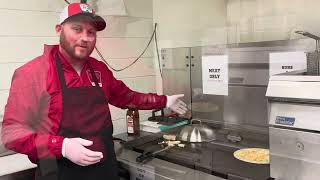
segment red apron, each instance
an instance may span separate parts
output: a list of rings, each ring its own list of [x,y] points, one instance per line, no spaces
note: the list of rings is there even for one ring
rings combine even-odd
[[[80,166],[72,162],[65,158],[56,161],[57,163],[56,168],[50,168],[56,170],[43,173],[49,170],[45,168],[48,164],[46,160],[39,163],[40,167],[40,171],[37,173],[38,177],[48,180],[48,179],[71,180],[90,180],[88,179],[97,180],[118,180],[118,168],[114,148],[112,135],[113,133],[113,129],[110,112],[107,99],[103,91],[99,86],[97,78],[89,62],[88,63],[95,85],[96,86],[80,87],[75,87],[67,88],[63,71],[61,65],[61,61],[58,54],[56,54],[56,61],[58,74],[62,91],[62,117],[59,128],[58,135],[69,138],[78,137],[93,141],[93,145],[86,147],[87,148],[94,151],[99,151],[103,153],[103,159],[98,163],[87,166]],[[44,168],[40,166],[44,164]]]

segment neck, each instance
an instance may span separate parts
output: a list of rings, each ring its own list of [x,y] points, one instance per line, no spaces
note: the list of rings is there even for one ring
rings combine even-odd
[[[62,54],[66,61],[68,61],[72,66],[77,67],[82,67],[85,62],[85,60],[81,59],[75,58],[71,56],[60,46],[59,47],[59,52]]]

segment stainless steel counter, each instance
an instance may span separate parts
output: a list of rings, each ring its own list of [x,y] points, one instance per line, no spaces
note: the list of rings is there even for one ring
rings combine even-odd
[[[200,171],[206,174],[232,180],[249,180],[263,180],[270,179],[270,169],[269,165],[260,165],[243,162],[234,158],[233,153],[240,148],[249,147],[260,147],[267,148],[267,144],[263,142],[260,135],[260,140],[255,138],[258,134],[239,132],[239,134],[242,138],[242,142],[230,142],[226,137],[232,132],[225,129],[223,130],[217,130],[216,135],[217,139],[209,143],[188,143],[183,149],[176,147],[172,148],[167,151],[157,154],[156,159],[168,162],[187,168],[197,171]],[[126,149],[139,153],[146,152],[152,152],[157,151],[163,148],[159,143],[161,141],[163,133],[149,134],[142,133],[141,137],[137,136],[125,137],[124,133],[122,139],[130,139],[125,145]],[[171,134],[175,134],[176,129],[170,129],[172,130],[165,132]],[[132,160],[135,164],[135,159]],[[234,130],[232,133],[236,133]]]
[[[180,165],[156,158],[153,159],[143,164],[136,162],[136,158],[141,154],[129,149],[123,149],[119,150],[119,144],[115,142],[115,149],[117,154],[117,158],[120,163],[122,167],[129,171],[131,176],[139,175],[139,172],[147,172],[144,174],[142,173],[143,176],[147,176],[144,180],[148,179],[149,180],[161,180],[165,179],[176,180],[224,180],[222,178],[193,169]],[[144,141],[150,138],[150,135],[155,135],[152,133],[141,131],[139,135],[132,136],[128,136],[127,133],[120,134],[115,136],[116,138],[121,139],[126,142],[135,140]]]
[[[174,180],[223,180],[223,179],[203,172],[192,169],[166,161],[155,158],[144,164],[136,163],[136,157],[140,155],[140,153],[135,152],[131,150],[125,149],[117,156],[118,160],[124,168],[130,171],[131,176],[135,176],[143,178],[150,180],[163,180],[167,179]]]

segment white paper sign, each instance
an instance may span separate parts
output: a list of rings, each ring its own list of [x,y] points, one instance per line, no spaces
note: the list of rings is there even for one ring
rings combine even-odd
[[[228,56],[226,55],[216,55],[214,56],[202,56],[202,78],[203,90],[203,94],[222,95],[228,95]]]
[[[130,180],[155,180],[155,170],[153,166],[149,166],[143,165],[145,166],[130,166],[129,170],[130,172]]]
[[[269,61],[270,65],[269,70],[269,76],[282,73],[293,71],[306,69],[307,67],[306,55],[305,52],[278,52],[276,53],[270,53],[269,56]]]

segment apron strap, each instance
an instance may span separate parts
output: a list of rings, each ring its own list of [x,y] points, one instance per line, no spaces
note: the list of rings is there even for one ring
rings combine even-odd
[[[60,84],[63,92],[64,91],[67,89],[66,84],[65,78],[63,73],[62,68],[60,61],[61,61],[59,56],[58,53],[58,51],[55,55],[56,64],[57,66],[58,75],[60,82]]]
[[[58,51],[55,56],[56,63],[58,72],[58,76],[60,81],[60,84],[63,92],[64,91],[67,89],[66,82],[63,71],[62,70],[61,60],[58,54]],[[99,82],[90,63],[89,62],[88,60],[88,64],[90,71],[91,75],[94,81],[96,87],[100,87],[98,82]]]

